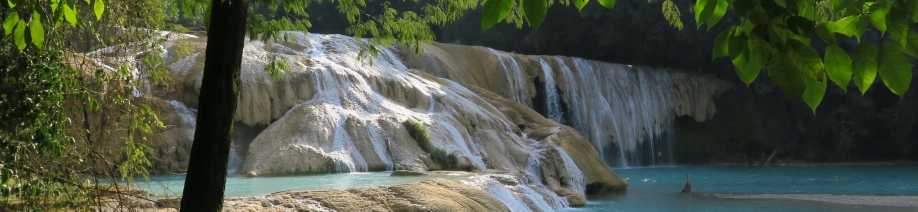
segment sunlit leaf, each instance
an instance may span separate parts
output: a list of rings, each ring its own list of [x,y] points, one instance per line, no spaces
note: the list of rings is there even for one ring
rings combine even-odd
[[[793,63],[787,56],[777,56],[772,58],[767,67],[769,76],[780,89],[791,96],[797,98],[801,98],[806,87],[803,77],[800,72]]]
[[[19,21],[19,19],[18,12],[13,12],[9,14],[8,14],[6,18],[3,23],[4,33],[4,35],[9,35],[13,33],[13,29],[17,26],[16,25]]]
[[[874,27],[879,30],[881,35],[884,34],[887,28],[886,23],[886,16],[890,10],[891,4],[885,1],[878,1],[878,2],[870,6],[869,17],[870,15],[870,20]]]
[[[63,13],[65,20],[71,24],[71,25],[76,26],[76,13],[72,0],[65,0],[65,3],[61,6],[63,6]]]
[[[522,10],[529,25],[535,29],[538,29],[541,24],[544,20],[547,12],[548,4],[547,0],[520,0],[520,9]]]
[[[44,31],[43,27],[41,23],[41,17],[38,11],[33,11],[32,19],[30,22],[30,27],[29,25],[31,38],[33,44],[40,49],[44,48],[43,47],[44,41]]]
[[[729,55],[728,46],[729,41],[732,33],[733,33],[735,28],[731,28],[726,30],[725,30],[719,34],[716,38],[714,42],[713,53],[713,58],[716,58],[725,56]]]
[[[573,2],[575,6],[578,10],[578,11],[582,10],[583,7],[587,4],[588,0],[573,0]]]
[[[603,6],[610,9],[613,8],[616,3],[617,0],[598,0],[599,3]]]
[[[20,19],[18,22],[13,34],[14,38],[14,42],[18,49],[19,50],[21,51],[26,48],[25,33],[25,31],[26,25],[24,21]]]
[[[707,21],[716,8],[718,0],[698,0],[695,5],[696,21],[697,28],[698,28]]]
[[[874,45],[868,42],[861,42],[857,47],[853,56],[852,61],[853,80],[860,90],[863,95],[873,83],[877,75],[877,54]]]
[[[908,90],[912,75],[911,65],[904,55],[899,52],[897,48],[889,44],[882,44],[879,49],[877,58],[878,62],[878,71],[884,84],[889,88],[889,90],[903,98],[905,93]]]
[[[762,67],[759,63],[754,60],[750,59],[750,49],[744,49],[736,58],[732,60],[736,70],[737,74],[744,83],[748,86],[756,79],[759,74]]]
[[[824,69],[825,67],[819,54],[808,44],[800,42],[796,40],[788,40],[787,45],[787,55],[793,62],[806,79],[817,81],[824,81],[825,79]]]
[[[505,19],[508,14],[510,10],[513,6],[514,2],[513,0],[487,0],[483,6],[482,17],[481,22],[482,26],[482,30],[486,30],[492,27],[496,24]]]
[[[811,1],[797,1],[797,5],[799,9],[798,15],[812,20],[811,18],[815,17],[815,8],[812,3]]]
[[[730,56],[731,60],[734,59],[739,56],[739,55],[743,50],[744,49],[748,48],[746,43],[747,39],[748,38],[744,35],[741,35],[737,36],[731,36],[728,46],[728,53]]]
[[[819,81],[815,81],[808,79],[804,80],[805,84],[805,89],[802,96],[804,101],[810,106],[814,114],[816,113],[816,109],[820,104],[823,98],[826,91],[827,84],[827,80]]]
[[[856,36],[859,41],[860,41],[861,36],[866,29],[866,27],[869,21],[868,19],[861,16],[849,16],[840,20],[835,23],[833,31],[843,34],[847,36]]]
[[[716,0],[716,3],[714,8],[710,15],[707,19],[706,23],[708,26],[708,30],[709,30],[715,25],[719,22],[726,12],[727,9],[729,5],[728,6],[727,0]]]
[[[824,59],[827,74],[831,80],[844,90],[847,91],[847,88],[851,80],[853,74],[852,69],[852,62],[850,58],[846,52],[837,46],[831,45],[826,48]]]
[[[103,0],[95,0],[94,5],[94,12],[97,18],[97,20],[101,18],[103,14],[105,7]]]

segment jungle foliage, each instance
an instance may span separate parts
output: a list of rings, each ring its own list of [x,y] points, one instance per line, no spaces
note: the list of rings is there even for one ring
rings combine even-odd
[[[908,25],[918,22],[918,1],[910,0],[697,0],[692,8],[697,28],[706,25],[709,30],[721,20],[730,8],[740,19],[740,23],[721,32],[715,41],[713,48],[713,58],[729,56],[740,79],[748,85],[758,77],[761,70],[767,70],[768,76],[787,94],[805,101],[814,112],[823,99],[828,81],[832,81],[844,88],[853,80],[863,95],[878,75],[890,91],[902,97],[908,89],[912,76],[912,67],[905,55],[918,58],[918,34]],[[517,7],[528,24],[537,29],[544,20],[548,6],[557,1],[543,0],[491,0],[484,2],[481,24],[485,30],[506,18]],[[664,2],[662,12],[674,27],[680,28],[681,23],[678,19],[679,10]],[[859,47],[851,54],[844,51],[837,44],[855,38]],[[878,40],[860,40],[869,25],[879,32]],[[563,5],[573,4],[579,10],[586,6],[587,0],[558,0]],[[822,54],[812,47],[819,42],[830,45]],[[611,9],[617,1],[611,0],[597,0],[602,5]]]
[[[113,53],[134,51],[126,42],[150,39],[151,34],[146,31],[119,27],[132,26],[156,29],[164,24],[165,14],[157,10],[144,10],[139,8],[164,8],[161,1],[133,1],[9,0],[0,5],[4,33],[0,50],[0,78],[0,158],[0,210],[25,211],[46,210],[131,207],[126,205],[128,197],[134,195],[118,185],[121,179],[132,181],[134,176],[147,176],[150,163],[148,157],[152,150],[147,145],[147,135],[164,127],[151,107],[135,94],[135,88],[143,83],[137,74],[155,84],[164,84],[169,80],[154,49],[143,56],[140,64],[126,63],[114,68],[104,68],[84,55],[85,51],[106,47]],[[116,182],[111,184],[102,181]]]

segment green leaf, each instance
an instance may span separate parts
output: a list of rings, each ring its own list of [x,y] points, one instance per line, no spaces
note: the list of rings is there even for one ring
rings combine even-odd
[[[793,62],[806,79],[817,81],[824,81],[825,79],[824,69],[825,67],[819,54],[809,45],[792,39],[787,42],[787,55]]]
[[[71,25],[76,26],[76,14],[72,0],[65,0],[65,3],[61,6],[63,6],[63,12],[65,20],[71,24]]]
[[[756,2],[752,0],[736,0],[730,5],[732,6],[734,11],[738,16],[743,17],[755,7]]]
[[[716,9],[719,0],[698,0],[695,6],[696,20],[697,29],[703,24],[709,19]]]
[[[487,0],[483,6],[481,25],[482,25],[482,30],[486,30],[492,27],[496,24],[505,19],[513,5],[514,1],[512,0]]]
[[[740,35],[736,36],[732,36],[729,41],[728,48],[728,53],[730,56],[731,60],[736,59],[739,55],[744,49],[748,48],[746,43],[747,39],[746,35]]]
[[[843,9],[848,6],[851,2],[853,0],[832,0],[833,5],[832,6],[834,11],[839,11]]]
[[[849,16],[840,20],[835,23],[833,31],[843,34],[847,36],[856,36],[859,42],[861,36],[866,29],[867,23],[870,21],[865,18],[862,18],[862,16]]]
[[[17,26],[14,31],[14,42],[18,49],[18,50],[22,51],[26,48],[25,33],[26,24],[25,24],[24,20],[20,19],[17,23]]]
[[[729,29],[725,30],[719,34],[716,38],[714,42],[713,53],[713,58],[716,58],[725,56],[729,55],[728,43],[730,39],[731,35],[734,31],[736,27],[732,27]]]
[[[750,58],[750,49],[743,49],[743,51],[734,59],[732,61],[735,67],[737,74],[744,83],[748,86],[756,79],[759,74],[761,69],[761,65],[757,62]]]
[[[801,98],[806,87],[803,77],[800,72],[793,63],[787,56],[777,56],[772,58],[767,67],[769,76],[779,88],[791,96],[797,98]]]
[[[858,44],[852,59],[853,59],[852,65],[853,77],[855,84],[860,90],[863,95],[873,83],[877,75],[877,55],[874,45],[868,42],[863,42]]]
[[[32,19],[30,22],[30,27],[29,25],[31,38],[33,44],[40,49],[44,48],[43,47],[44,39],[44,31],[43,27],[41,23],[41,17],[38,11],[33,11]]]
[[[906,47],[908,45],[907,38],[908,31],[910,31],[907,20],[906,20],[904,8],[892,8],[886,18],[886,24],[888,28],[888,32],[893,41],[894,41],[902,47]]]
[[[13,30],[20,19],[18,15],[18,12],[12,12],[7,16],[3,23],[4,33],[4,35],[10,35],[13,31]]]
[[[710,15],[706,20],[708,20],[706,22],[708,26],[708,30],[709,30],[721,20],[729,6],[727,2],[727,0],[716,0],[716,3]]]
[[[831,45],[826,48],[824,59],[827,73],[830,79],[845,91],[847,91],[847,88],[851,80],[853,74],[852,69],[852,62],[850,58],[846,52],[837,46]]]
[[[783,8],[787,8],[787,5],[786,0],[772,0],[775,4]]]
[[[909,45],[904,46],[900,46],[903,48],[903,52],[904,52],[914,57],[918,57],[918,33],[912,30],[908,30],[907,39],[907,43],[905,43]]]
[[[581,11],[583,7],[587,4],[588,0],[573,0],[573,2],[575,6],[578,10],[579,11]]]
[[[903,98],[905,93],[908,90],[912,75],[911,65],[904,55],[899,52],[897,48],[889,44],[882,44],[878,52],[878,71],[884,84],[889,88],[889,90]]]
[[[60,1],[62,0],[51,0],[51,9],[53,14],[56,14],[56,12],[60,4]]]
[[[799,9],[798,15],[804,17],[810,18],[815,17],[815,8],[812,3],[811,1],[807,1],[797,0],[797,5]]]
[[[812,21],[807,18],[800,16],[792,16],[785,21],[789,29],[796,34],[808,37],[812,37],[815,30],[813,21]]]
[[[15,3],[14,0],[7,0],[8,4],[10,9],[14,9],[16,5],[16,1]]]
[[[598,0],[599,3],[603,6],[609,9],[612,9],[616,3],[617,0]]]
[[[772,48],[770,44],[760,37],[752,36],[747,41],[749,52],[749,58],[759,64],[767,64],[770,60],[771,55],[772,57]]]
[[[103,0],[95,0],[94,4],[94,12],[97,18],[97,20],[101,19],[101,17],[103,14],[105,7]]]
[[[886,23],[886,16],[890,10],[891,4],[885,1],[876,1],[878,2],[870,6],[869,11],[870,20],[874,27],[879,30],[881,35],[884,34],[887,28]]]
[[[761,7],[755,7],[748,15],[748,19],[754,23],[755,25],[759,25],[762,24],[767,21],[767,12]]]
[[[833,29],[834,29],[834,22],[828,21],[830,22],[824,22],[819,24],[815,27],[815,31],[817,35],[828,43],[831,44],[837,44],[838,42]]]
[[[907,6],[911,12],[911,17],[914,23],[918,23],[918,0],[910,0],[906,2],[907,4]]]
[[[823,98],[826,91],[827,83],[825,80],[822,81],[804,80],[805,84],[805,90],[802,96],[804,101],[810,106],[814,114],[816,113],[816,109],[820,104]]]
[[[537,29],[545,19],[545,15],[547,12],[548,4],[547,0],[520,0],[520,9],[522,10],[529,25],[535,29]]]

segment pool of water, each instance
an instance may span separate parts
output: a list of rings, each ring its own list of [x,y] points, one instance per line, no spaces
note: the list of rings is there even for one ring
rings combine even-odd
[[[797,211],[918,211],[914,208],[836,204],[811,201],[787,200],[724,199],[715,197],[711,194],[837,194],[860,195],[918,195],[918,166],[820,166],[798,167],[741,167],[683,166],[685,167],[664,167],[621,169],[613,169],[616,173],[629,182],[628,191],[595,199],[590,199],[585,207],[566,209],[566,211]],[[685,185],[686,174],[690,174],[693,187],[693,194],[687,195],[679,193]]]
[[[225,197],[252,196],[265,195],[284,190],[326,190],[345,189],[359,187],[386,186],[416,182],[434,178],[443,178],[451,180],[465,180],[469,175],[461,174],[436,174],[417,176],[389,176],[392,172],[361,172],[359,173],[346,173],[315,175],[264,177],[256,177],[252,178],[231,176],[227,180],[225,190]],[[152,192],[159,198],[181,196],[185,178],[185,174],[174,174],[170,175],[163,175],[151,176],[149,183],[140,178],[136,179],[132,186]]]

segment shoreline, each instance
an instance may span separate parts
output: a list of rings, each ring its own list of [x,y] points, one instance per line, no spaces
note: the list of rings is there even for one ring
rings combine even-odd
[[[711,196],[723,199],[769,199],[792,200],[813,201],[837,204],[860,205],[885,206],[903,207],[918,208],[918,196],[888,196],[866,195],[844,195],[822,194],[712,194]]]

